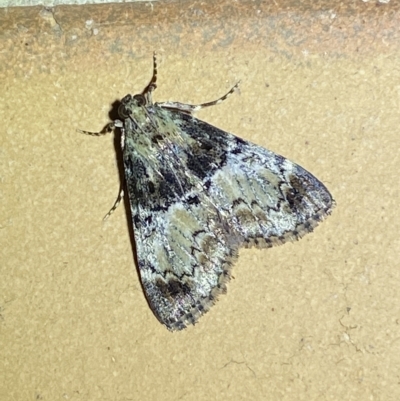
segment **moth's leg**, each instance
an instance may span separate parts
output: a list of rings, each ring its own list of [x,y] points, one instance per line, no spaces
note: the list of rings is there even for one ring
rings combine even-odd
[[[114,204],[108,213],[104,216],[103,220],[107,220],[110,216],[116,210],[124,196],[124,183],[122,183],[120,188],[119,193],[116,200]]]
[[[104,129],[99,132],[91,132],[77,129],[77,131],[81,133],[93,136],[99,136],[104,135],[112,131],[116,128],[121,128],[121,147],[123,152],[125,137],[125,133],[123,127],[123,122],[119,120],[115,120],[115,121],[108,124],[104,127]],[[124,189],[124,183],[122,183],[120,189],[118,197],[113,206],[108,213],[104,216],[103,220],[105,220],[113,213],[120,203],[123,198],[124,194],[123,187]]]
[[[191,114],[203,108],[220,104],[222,102],[225,100],[239,87],[240,81],[234,85],[227,93],[218,99],[213,101],[197,105],[185,104],[177,102],[169,102],[155,103],[160,107],[169,109],[178,110],[185,113]]]
[[[77,129],[78,132],[88,135],[95,136],[99,136],[104,135],[111,132],[117,127],[119,127],[119,123],[122,123],[118,120],[111,122],[104,127],[100,132],[91,132],[83,130]]]
[[[146,87],[142,93],[143,97],[144,95],[146,99],[146,104],[153,104],[152,99],[152,93],[156,88],[157,87],[156,83],[157,79],[157,67],[156,52],[154,52],[153,55],[153,75],[149,83]]]
[[[107,220],[110,215],[116,210],[124,196],[125,178],[124,176],[122,184],[120,186],[119,193],[116,200],[114,204],[107,214],[104,216],[103,220]],[[121,130],[121,148],[122,154],[123,154],[125,142],[125,131],[122,124],[123,123],[118,120],[117,120],[121,125],[122,126],[117,125]]]

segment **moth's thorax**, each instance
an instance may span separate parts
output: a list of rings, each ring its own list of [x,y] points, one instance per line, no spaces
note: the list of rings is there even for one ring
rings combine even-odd
[[[181,119],[177,118],[173,111],[166,109],[155,103],[146,104],[141,102],[141,97],[127,95],[123,100],[119,110],[120,116],[124,119],[125,141],[125,145],[146,157],[159,152],[173,152],[176,146],[185,148],[191,146],[194,141],[189,137],[184,139],[180,127]]]

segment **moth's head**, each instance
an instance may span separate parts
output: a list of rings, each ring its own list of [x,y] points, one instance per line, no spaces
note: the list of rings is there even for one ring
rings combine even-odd
[[[139,110],[143,107],[145,107],[147,102],[145,96],[141,94],[138,94],[133,96],[129,94],[128,93],[121,101],[121,103],[118,109],[118,115],[123,119],[127,118],[130,116],[134,115]]]

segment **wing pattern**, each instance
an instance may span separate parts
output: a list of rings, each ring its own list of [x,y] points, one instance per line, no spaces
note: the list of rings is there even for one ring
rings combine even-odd
[[[126,117],[123,122],[125,179],[131,207],[138,263],[143,287],[150,305],[157,318],[171,330],[178,330],[195,323],[214,303],[219,294],[225,292],[232,265],[236,258],[240,247],[267,247],[298,239],[311,230],[331,212],[334,202],[329,192],[323,184],[305,169],[281,156],[219,129],[194,117],[188,112],[152,103],[144,105],[128,95],[123,102]]]

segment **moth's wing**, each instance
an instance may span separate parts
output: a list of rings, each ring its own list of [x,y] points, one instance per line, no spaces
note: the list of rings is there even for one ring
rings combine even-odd
[[[231,264],[236,257],[239,243],[231,233],[221,207],[214,204],[203,186],[204,178],[202,174],[212,177],[212,173],[221,163],[221,157],[225,157],[225,148],[212,141],[212,148],[197,148],[198,141],[190,138],[192,131],[196,130],[195,119],[191,126],[183,127],[188,116],[155,107],[148,113],[159,125],[157,132],[150,127],[137,133],[129,118],[124,123],[125,132],[124,165],[125,179],[130,205],[135,237],[137,260],[143,287],[148,301],[156,317],[171,330],[178,330],[196,322],[214,303],[218,295],[226,289]],[[146,141],[153,135],[154,141]]]
[[[240,246],[270,246],[299,237],[310,230],[331,211],[333,201],[327,189],[314,177],[299,166],[282,157],[225,132],[191,116],[168,110],[170,120],[179,127],[180,143],[174,150],[175,159],[166,153],[157,173],[162,179],[150,186],[150,190],[139,193],[129,190],[138,261],[142,283],[148,300],[157,318],[171,330],[181,329],[196,322],[213,304],[220,293],[225,291],[231,267]],[[146,175],[143,185],[152,174],[148,170],[149,166],[136,166],[134,174],[141,172]],[[134,175],[126,176],[128,189],[133,186]]]
[[[234,234],[237,242],[244,246],[268,247],[297,239],[309,232],[330,213],[335,203],[327,188],[315,177],[302,167],[275,153],[212,126],[200,120],[184,116],[182,131],[187,132],[200,144],[194,153],[194,159],[201,160],[200,170],[195,173],[201,177],[203,185],[206,189],[207,198],[224,212],[225,224],[229,229],[230,235]],[[194,125],[195,129],[189,129]]]
[[[135,237],[138,263],[142,282],[149,303],[156,317],[171,330],[179,330],[184,328],[188,325],[196,323],[200,316],[209,310],[221,292],[225,292],[231,265],[237,256],[238,243],[233,243],[225,223],[216,210],[205,207],[200,204],[194,206],[187,199],[176,203],[167,210],[161,211],[153,211],[150,216],[143,210],[138,218],[136,214]]]
[[[315,228],[332,210],[334,203],[331,195],[325,186],[310,173],[300,166],[281,156],[250,143],[239,141],[237,146],[232,152],[225,165],[214,174],[213,183],[209,190],[216,203],[223,204],[230,204],[228,220],[228,225],[235,228],[237,235],[245,247],[269,247],[298,239]]]

